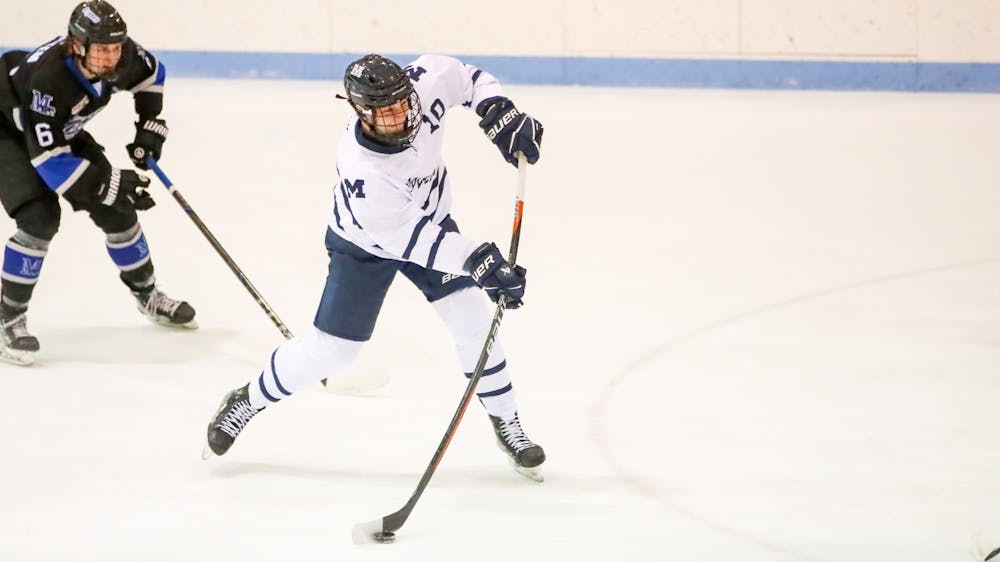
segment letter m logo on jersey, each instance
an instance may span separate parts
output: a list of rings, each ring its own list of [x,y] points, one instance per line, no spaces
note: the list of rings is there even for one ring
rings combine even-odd
[[[52,107],[53,99],[51,95],[44,94],[36,90],[32,90],[32,100],[30,108],[33,111],[42,115],[51,117],[56,115],[56,108]]]
[[[359,179],[352,183],[350,180],[344,179],[342,184],[348,197],[359,198],[357,199],[365,198],[365,194],[363,190],[364,184],[364,179]]]

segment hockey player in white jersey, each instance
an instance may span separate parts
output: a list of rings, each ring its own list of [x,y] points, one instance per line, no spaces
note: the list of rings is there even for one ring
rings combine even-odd
[[[346,98],[357,114],[349,122],[338,147],[337,166],[340,177],[329,213],[326,244],[330,258],[329,273],[311,331],[282,344],[272,353],[259,376],[227,395],[208,427],[206,452],[224,455],[251,418],[262,409],[325,378],[334,377],[356,358],[364,341],[370,340],[385,294],[398,271],[421,290],[443,320],[456,343],[460,363],[470,379],[491,324],[491,309],[481,292],[484,288],[494,301],[506,294],[508,309],[522,306],[525,287],[525,269],[509,264],[494,243],[480,243],[461,235],[451,213],[453,189],[442,156],[445,112],[454,107],[474,108],[481,119],[479,125],[508,162],[516,166],[518,151],[532,164],[538,161],[543,128],[539,122],[515,108],[496,79],[488,73],[450,57],[426,55],[418,58],[404,69],[381,55],[368,55],[348,65],[344,79]],[[545,460],[544,450],[528,438],[520,424],[515,393],[502,345],[495,343],[476,391],[492,422],[499,443],[520,471],[537,478],[537,469]]]

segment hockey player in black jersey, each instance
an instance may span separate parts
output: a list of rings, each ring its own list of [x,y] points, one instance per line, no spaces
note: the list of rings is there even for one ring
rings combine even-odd
[[[53,39],[30,52],[12,51],[0,56],[0,201],[8,215],[16,221],[17,230],[5,245],[0,293],[0,358],[19,364],[30,364],[39,348],[38,340],[28,332],[25,315],[49,245],[59,227],[61,210],[59,196],[63,196],[75,211],[86,211],[106,236],[107,252],[120,270],[120,277],[135,297],[140,311],[160,325],[195,328],[195,311],[188,303],[171,299],[156,287],[148,246],[136,214],[155,205],[147,190],[149,179],[133,170],[114,168],[103,153],[104,149],[84,128],[87,122],[109,103],[112,93],[131,91],[138,117],[134,142],[126,147],[135,166],[146,170],[146,157],[159,158],[168,130],[160,117],[165,73],[163,65],[128,36],[126,23],[112,5],[101,0],[91,0],[80,3],[71,13],[67,36]]]

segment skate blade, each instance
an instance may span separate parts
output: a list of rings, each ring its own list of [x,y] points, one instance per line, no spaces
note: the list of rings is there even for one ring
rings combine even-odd
[[[519,473],[536,482],[543,482],[544,480],[540,467],[525,467],[518,465],[514,458],[510,456],[502,443],[496,439],[496,443],[499,449],[503,452],[511,466]]]
[[[178,329],[186,329],[193,330],[199,327],[196,318],[186,323],[180,324],[171,323],[169,320],[157,317],[147,317],[151,323],[161,326]]]
[[[212,450],[208,443],[205,443],[201,456],[202,460],[207,460],[211,458],[216,456]]]
[[[34,363],[35,359],[35,352],[16,350],[4,347],[0,349],[0,359],[9,363],[20,366],[28,366]]]
[[[539,483],[544,482],[544,478],[539,467],[523,467],[517,464],[513,459],[509,458],[509,461],[514,470],[528,478]]]

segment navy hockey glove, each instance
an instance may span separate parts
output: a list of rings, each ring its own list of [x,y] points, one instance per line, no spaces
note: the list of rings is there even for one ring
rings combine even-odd
[[[162,146],[169,132],[165,121],[160,119],[147,119],[135,122],[136,132],[134,142],[126,146],[130,158],[136,167],[145,170],[149,170],[145,160],[151,156],[154,160],[159,160],[162,153]]]
[[[543,130],[542,124],[526,114],[520,112],[508,98],[496,97],[482,101],[476,110],[481,119],[479,125],[490,139],[498,148],[506,161],[517,167],[517,152],[523,152],[529,164],[534,164],[539,159]]]
[[[501,295],[507,295],[506,308],[512,309],[520,308],[523,304],[526,281],[526,270],[519,266],[513,266],[503,257],[495,243],[483,243],[472,254],[465,263],[464,267],[470,274],[474,282],[480,287],[486,290],[492,300],[497,303]]]
[[[150,179],[131,170],[120,170],[112,167],[111,173],[103,180],[98,189],[97,198],[99,203],[113,208],[120,211],[127,211],[131,209],[140,210],[147,210],[154,206],[155,202],[145,189],[150,185]]]

